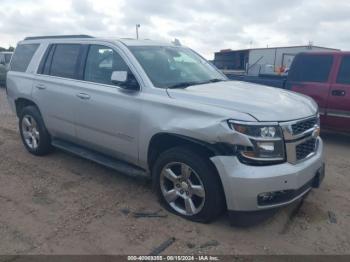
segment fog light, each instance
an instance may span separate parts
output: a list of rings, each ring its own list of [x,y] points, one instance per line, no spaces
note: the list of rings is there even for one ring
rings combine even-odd
[[[258,205],[262,206],[267,205],[271,205],[285,202],[290,200],[292,196],[292,192],[295,190],[282,190],[278,191],[261,193],[257,196],[258,204]]]
[[[274,192],[265,192],[267,193],[262,193],[258,195],[259,200],[261,200],[265,202],[266,201],[272,200],[274,197]]]

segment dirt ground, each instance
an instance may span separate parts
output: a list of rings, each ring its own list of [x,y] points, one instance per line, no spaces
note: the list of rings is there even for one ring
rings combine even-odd
[[[266,222],[250,228],[230,228],[228,219],[225,215],[213,224],[200,224],[187,221],[163,210],[158,213],[166,216],[157,218],[135,218],[135,212],[155,212],[161,209],[152,190],[149,182],[119,174],[92,162],[73,156],[58,150],[45,157],[35,157],[26,152],[20,140],[15,116],[9,111],[4,89],[0,87],[0,254],[147,254],[170,237],[175,237],[176,241],[162,254],[201,254],[205,253],[218,254],[350,254],[350,136],[331,134],[323,134],[326,147],[326,177],[320,189],[314,190],[310,193],[297,213],[292,215],[297,204],[283,208]]]

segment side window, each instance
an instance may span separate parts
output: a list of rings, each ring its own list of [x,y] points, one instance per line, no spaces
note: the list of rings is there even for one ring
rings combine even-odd
[[[81,45],[77,44],[57,44],[53,55],[52,60],[50,72],[50,75],[55,76],[67,78],[76,78],[76,72],[78,59]]]
[[[11,61],[11,66],[10,64],[11,71],[24,72],[26,71],[29,64],[34,54],[39,46],[39,44],[21,44],[16,47],[15,52]]]
[[[47,75],[49,74],[50,64],[51,66],[51,61],[54,49],[54,44],[50,44],[47,48],[42,58],[37,71],[38,74],[43,74]]]
[[[337,83],[344,84],[350,84],[350,56],[344,56],[342,59],[340,67],[337,78]]]
[[[333,62],[333,55],[300,55],[295,58],[290,72],[288,78],[290,81],[307,82],[327,82],[329,75]]]
[[[120,55],[112,49],[108,47],[100,45],[91,45],[88,53],[85,68],[84,76],[84,80],[92,82],[107,84],[112,84],[111,80],[111,76],[113,71],[128,71],[128,67]]]

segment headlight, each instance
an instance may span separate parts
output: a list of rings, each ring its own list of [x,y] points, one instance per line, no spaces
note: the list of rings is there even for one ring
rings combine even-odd
[[[239,155],[238,155],[241,161],[250,164],[271,164],[279,162],[283,162],[285,159],[284,144],[283,135],[282,131],[280,127],[277,123],[253,123],[249,122],[229,121],[230,127],[235,131],[244,135],[248,137],[251,143],[254,146],[250,147],[238,146],[237,148]]]

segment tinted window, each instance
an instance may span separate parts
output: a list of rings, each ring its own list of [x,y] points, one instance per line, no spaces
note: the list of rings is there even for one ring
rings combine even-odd
[[[79,54],[80,49],[80,45],[78,44],[57,44],[52,59],[50,74],[50,75],[55,76],[57,76],[67,78],[75,78],[76,74],[76,70]]]
[[[54,45],[52,44],[50,45],[49,45],[45,52],[39,65],[37,73],[40,74],[49,74],[49,72],[51,61],[54,49]]]
[[[13,56],[11,63],[11,69],[12,71],[25,72],[33,56],[39,45],[40,44],[21,44],[23,45],[18,45]]]
[[[350,56],[344,56],[342,59],[341,65],[339,71],[337,79],[337,83],[346,84],[350,84]]]
[[[328,78],[332,65],[333,60],[333,56],[329,55],[300,55],[295,58],[290,72],[288,77],[290,81],[311,82],[327,82]]]
[[[108,47],[99,45],[91,45],[89,49],[88,55],[87,57],[84,75],[84,80],[94,82],[106,84],[112,84],[111,80],[111,76],[113,71],[128,71],[128,67],[120,55]]]

